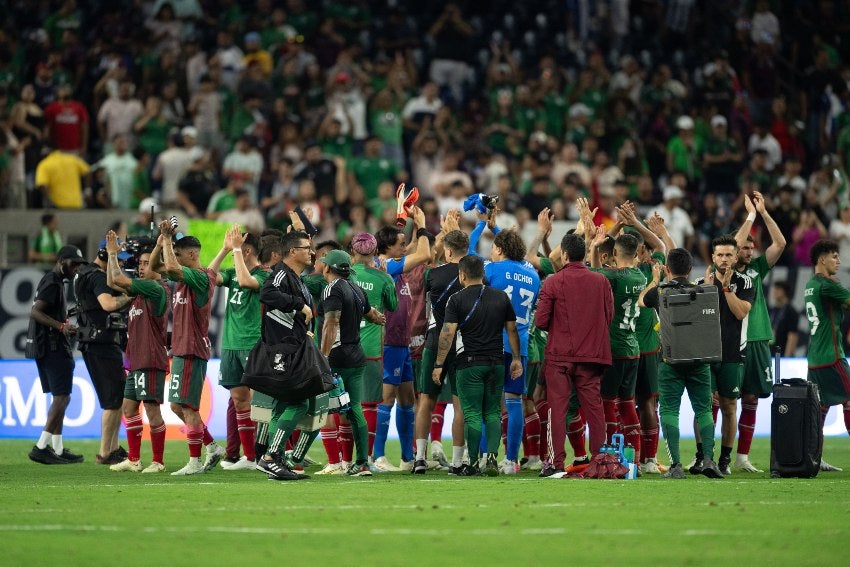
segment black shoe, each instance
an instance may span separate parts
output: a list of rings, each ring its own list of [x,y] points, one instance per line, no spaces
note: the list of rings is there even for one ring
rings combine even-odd
[[[722,469],[717,466],[713,460],[709,458],[705,458],[703,462],[703,467],[700,473],[709,478],[716,479],[720,479],[724,478],[724,474],[722,473]]]
[[[717,463],[717,467],[722,475],[725,477],[731,475],[731,471],[730,467],[731,461],[730,459],[725,459],[721,458]]]
[[[564,472],[558,470],[553,464],[547,461],[544,464],[538,475],[541,478],[546,478],[550,477],[559,472]]]
[[[84,460],[84,456],[79,454],[72,453],[71,451],[64,447],[62,454],[58,456],[65,460],[69,463],[75,464],[76,463],[82,463]]]
[[[496,456],[494,453],[488,453],[485,466],[484,473],[487,476],[494,477],[499,474],[499,469]]]
[[[128,458],[128,451],[121,446],[119,444],[119,447],[111,453],[121,458],[119,462],[124,460]]]
[[[520,467],[522,467],[527,463],[529,459],[526,457],[524,457],[519,460]]]
[[[702,474],[703,469],[704,465],[704,457],[698,457],[693,465],[688,469],[689,473],[693,475],[697,475]]]
[[[419,459],[414,462],[412,470],[412,474],[416,474],[423,475],[426,473],[428,467],[425,459]]]
[[[124,461],[127,456],[127,451],[120,447],[114,450],[106,456],[96,455],[96,463],[103,465],[111,465],[120,463]]]
[[[47,465],[60,464],[70,464],[70,461],[67,460],[56,454],[51,447],[45,447],[44,449],[40,449],[35,445],[28,455],[31,460],[38,463]]]
[[[274,480],[298,480],[298,475],[289,469],[284,463],[277,459],[269,461],[261,458],[258,463],[258,467],[269,474],[269,477],[275,477]]]

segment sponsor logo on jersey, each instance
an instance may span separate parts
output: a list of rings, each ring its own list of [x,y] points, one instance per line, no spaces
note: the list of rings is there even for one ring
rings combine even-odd
[[[129,318],[131,321],[138,317],[142,316],[144,313],[143,309],[138,308],[134,307],[129,310],[128,314]]]

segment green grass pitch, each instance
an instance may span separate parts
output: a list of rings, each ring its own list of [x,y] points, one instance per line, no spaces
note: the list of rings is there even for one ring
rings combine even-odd
[[[821,474],[814,480],[770,480],[768,474],[735,473],[724,481],[693,477],[683,481],[666,481],[650,476],[631,481],[551,480],[524,472],[516,477],[457,478],[433,471],[422,477],[401,473],[381,474],[369,478],[319,477],[297,482],[271,482],[261,472],[221,470],[191,477],[114,473],[94,463],[95,441],[67,441],[68,447],[87,456],[84,464],[43,467],[26,459],[32,441],[4,440],[0,442],[0,565],[142,565],[146,566],[294,564],[461,565],[513,565],[626,563],[640,565],[842,565],[850,535],[850,472]],[[850,471],[847,438],[827,438],[825,455],[831,463]],[[186,460],[185,444],[170,440],[165,453],[169,472],[178,469]],[[751,460],[767,469],[768,439],[755,439]],[[319,442],[310,455],[324,459]],[[147,441],[141,450],[144,463],[150,456]],[[398,462],[398,444],[388,457]],[[684,440],[683,449],[690,451],[692,441]]]

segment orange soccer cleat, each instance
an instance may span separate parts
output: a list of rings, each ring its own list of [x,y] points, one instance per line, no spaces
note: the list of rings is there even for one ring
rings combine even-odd
[[[419,198],[419,192],[418,187],[415,186],[408,190],[405,184],[401,182],[397,189],[396,196],[398,205],[397,208],[397,214],[396,225],[403,228],[406,224],[408,217],[408,210],[415,205]]]

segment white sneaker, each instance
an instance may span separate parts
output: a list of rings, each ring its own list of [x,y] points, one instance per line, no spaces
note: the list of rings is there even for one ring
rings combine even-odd
[[[140,461],[133,461],[126,459],[119,463],[110,466],[110,470],[117,472],[141,472],[143,467]]]
[[[207,472],[205,468],[198,458],[190,458],[189,462],[182,468],[170,474],[173,476],[182,476],[200,474]]]
[[[755,467],[749,460],[747,455],[738,454],[735,461],[734,465],[734,469],[739,471],[753,473],[760,473],[764,472],[764,471]]]
[[[832,465],[828,463],[823,459],[821,459],[820,466],[820,471],[827,472],[842,472],[843,469]]]
[[[543,463],[539,457],[540,456],[533,456],[528,458],[527,462],[520,468],[526,470],[539,471],[543,469]]]
[[[436,462],[438,466],[436,468],[439,470],[448,470],[449,464],[445,455],[442,451],[434,451],[432,448],[431,460]],[[429,465],[430,467],[430,460]]]
[[[203,464],[204,472],[207,472],[213,469],[226,455],[225,449],[219,446],[214,441],[206,446],[206,450],[205,459]]]
[[[238,463],[238,459],[237,461],[231,461],[227,459],[222,459],[219,464],[220,467],[226,470],[230,469],[233,466]]]
[[[407,472],[412,472],[413,470],[413,466],[414,462],[413,460],[409,461],[400,460],[400,464],[397,469],[398,471]]]
[[[229,465],[225,470],[231,471],[240,470],[254,470],[256,467],[256,462],[249,460],[243,455],[237,462],[229,464]]]
[[[141,471],[143,474],[150,473],[157,473],[165,471],[166,467],[161,463],[154,461],[153,460],[146,468]]]
[[[514,461],[509,460],[505,459],[500,467],[500,473],[508,475],[516,475],[519,471],[519,465]]]
[[[374,469],[380,472],[398,472],[402,471],[402,469],[393,465],[388,460],[384,455],[375,460],[373,464]]]
[[[329,463],[321,470],[313,474],[320,475],[329,475],[342,474],[347,469],[342,469],[339,463],[333,464]]]
[[[649,458],[640,464],[639,468],[641,473],[646,474],[661,474],[656,458]]]

